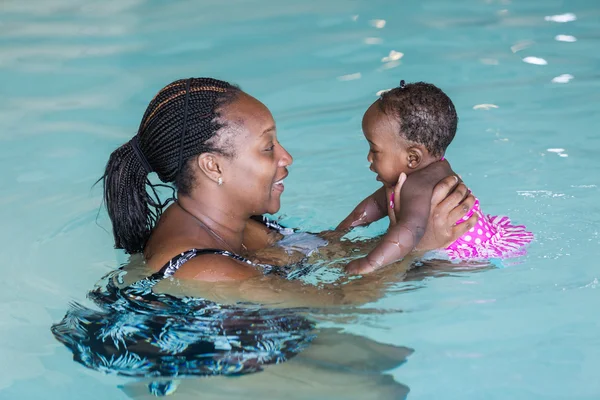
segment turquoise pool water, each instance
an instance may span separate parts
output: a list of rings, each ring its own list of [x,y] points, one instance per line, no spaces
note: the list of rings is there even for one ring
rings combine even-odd
[[[477,272],[460,272],[390,285],[385,296],[349,318],[325,319],[324,324],[370,340],[414,349],[407,362],[383,376],[355,378],[356,385],[396,388],[378,398],[399,398],[403,386],[410,388],[409,399],[600,399],[599,260],[600,256],[599,89],[600,6],[593,0],[384,1],[380,0],[279,1],[269,0],[191,1],[107,0],[99,3],[80,0],[4,0],[0,6],[0,191],[4,284],[0,296],[0,399],[113,399],[148,398],[119,388],[128,381],[89,370],[73,362],[71,355],[50,333],[49,326],[62,318],[70,300],[85,302],[85,295],[98,279],[127,259],[113,248],[98,188],[91,189],[111,151],[133,135],[148,101],[161,86],[183,76],[213,76],[236,82],[271,108],[278,124],[280,140],[296,158],[286,185],[281,214],[285,222],[311,231],[332,227],[377,184],[366,163],[367,146],[360,131],[361,114],[381,90],[395,86],[400,79],[432,81],[452,97],[460,115],[459,131],[446,156],[480,199],[487,213],[506,214],[537,234],[527,256],[503,268]],[[256,387],[249,389],[237,380],[202,380],[199,391],[206,398],[264,398],[267,394],[291,398],[318,398],[307,387],[287,394],[262,386],[258,373]],[[361,389],[330,390],[344,380],[323,383],[322,398],[349,398]],[[282,383],[297,378],[282,371]],[[372,235],[382,228],[376,225],[363,233]],[[182,390],[172,398],[188,398]],[[368,389],[374,399],[378,389]]]

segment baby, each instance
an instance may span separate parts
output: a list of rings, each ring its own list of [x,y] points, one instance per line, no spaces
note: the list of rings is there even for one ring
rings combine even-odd
[[[456,175],[444,157],[445,152],[455,136],[458,119],[454,105],[448,96],[434,85],[422,82],[407,84],[401,81],[400,86],[385,93],[369,107],[363,118],[363,132],[370,146],[368,157],[371,170],[377,174],[377,180],[389,189],[403,185],[400,195],[400,208],[394,215],[396,220],[375,249],[365,257],[352,261],[345,270],[351,273],[368,273],[402,259],[415,248],[424,234],[430,211],[430,204],[434,186],[448,175]],[[524,226],[513,226],[507,217],[496,217],[483,215],[477,199],[471,210],[457,224],[464,222],[476,212],[479,217],[477,223],[466,233],[445,249],[450,259],[463,259],[506,258],[524,254],[524,246],[533,239],[532,233],[526,231]],[[389,206],[394,209],[394,193],[392,189]],[[417,171],[421,171],[415,179],[408,178]],[[372,222],[364,219],[360,224]],[[362,212],[357,209],[354,214]]]

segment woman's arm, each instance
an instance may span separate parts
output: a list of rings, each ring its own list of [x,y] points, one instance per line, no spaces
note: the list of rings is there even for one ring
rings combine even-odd
[[[271,246],[283,237],[279,232],[264,225],[264,224],[253,219],[249,219],[244,230],[243,243],[248,251],[257,251]]]
[[[317,286],[306,284],[298,280],[288,280],[279,276],[265,276],[256,268],[219,255],[203,255],[190,260],[175,275],[176,281],[164,280],[158,285],[155,290],[176,295],[200,296],[221,303],[249,302],[274,307],[329,307],[361,305],[378,299],[386,287],[380,282],[391,277],[378,274],[374,274],[371,279],[354,280]],[[397,281],[409,267],[411,260],[406,260],[400,268],[394,269],[393,274]]]

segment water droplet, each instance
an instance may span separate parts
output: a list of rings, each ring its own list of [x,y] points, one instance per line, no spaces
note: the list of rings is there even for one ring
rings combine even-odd
[[[478,109],[485,110],[496,109],[500,107],[498,105],[492,104],[484,103],[486,104],[480,104],[473,106],[474,111],[475,110],[480,110]]]
[[[396,50],[391,50],[388,56],[382,58],[381,61],[384,62],[396,61],[401,59],[404,55],[404,53],[395,51]]]
[[[555,36],[555,40],[565,42],[573,42],[577,41],[576,37],[570,35],[566,35],[560,34]]]
[[[359,79],[361,78],[361,73],[354,73],[352,74],[344,75],[337,78],[338,80],[343,81],[347,81]]]
[[[552,81],[554,83],[567,83],[574,78],[572,75],[568,74],[563,74],[553,78]]]
[[[576,20],[577,18],[575,14],[571,13],[567,13],[563,14],[550,16],[546,16],[544,19],[547,21],[562,23],[571,22]]]
[[[524,58],[523,57],[523,61],[530,64],[539,65],[547,65],[548,63],[545,59],[537,57],[529,56]]]
[[[376,20],[371,20],[370,23],[373,26],[379,29],[384,28],[386,24],[386,21],[382,19],[374,19]]]

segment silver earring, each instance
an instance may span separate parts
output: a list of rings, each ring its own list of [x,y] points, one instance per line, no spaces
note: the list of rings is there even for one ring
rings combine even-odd
[[[222,186],[223,182],[222,177],[219,177],[218,180],[218,185],[221,186]]]

